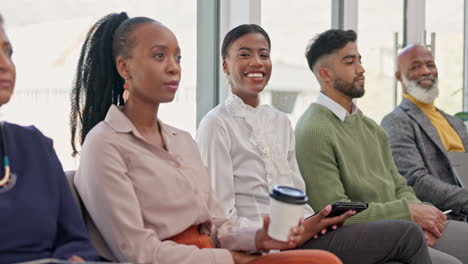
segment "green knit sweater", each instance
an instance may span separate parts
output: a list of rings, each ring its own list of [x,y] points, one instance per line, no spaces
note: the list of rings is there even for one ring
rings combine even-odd
[[[296,136],[296,155],[300,170],[305,182],[310,205],[317,211],[329,204],[339,201],[368,202],[369,208],[347,220],[346,224],[386,219],[393,219],[412,220],[408,205],[410,203],[422,203],[417,198],[412,188],[408,186],[406,181],[398,172],[393,160],[386,134],[376,123],[359,112],[346,118],[344,123],[328,109],[318,104],[312,104],[298,121],[295,132]]]

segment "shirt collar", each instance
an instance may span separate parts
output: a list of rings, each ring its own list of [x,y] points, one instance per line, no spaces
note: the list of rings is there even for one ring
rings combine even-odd
[[[119,107],[115,105],[111,105],[109,109],[105,118],[105,122],[114,130],[119,133],[128,133],[133,132],[136,136],[142,137],[131,121],[128,119],[122,111],[122,107]],[[162,133],[176,135],[177,131],[171,127],[165,124],[161,120],[157,119],[158,123],[161,129]]]
[[[233,116],[242,117],[246,117],[250,115],[255,114],[262,106],[263,105],[259,105],[255,108],[250,106],[244,103],[241,98],[234,94],[230,91],[228,96],[225,101],[225,105],[229,111]]]
[[[325,107],[331,111],[333,113],[343,122],[344,122],[345,118],[352,115],[356,114],[359,110],[356,104],[353,99],[353,101],[351,107],[352,110],[350,114],[345,108],[342,107],[342,106],[326,95],[323,93],[321,91],[316,101],[316,103]]]

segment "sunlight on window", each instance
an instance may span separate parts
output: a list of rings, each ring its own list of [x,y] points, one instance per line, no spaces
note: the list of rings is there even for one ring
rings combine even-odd
[[[430,39],[430,32],[436,32],[435,49],[435,61],[438,69],[439,89],[440,93],[438,98],[435,102],[435,105],[447,113],[452,114],[462,111],[463,91],[463,27],[464,1],[460,0],[450,1],[450,5],[446,2],[434,0],[427,0],[426,4],[427,38]]]
[[[403,1],[387,1],[384,3],[379,1],[365,0],[360,0],[358,8],[358,48],[362,57],[362,64],[366,70],[365,75],[366,78],[365,85],[366,92],[363,98],[357,100],[358,105],[366,116],[379,123],[383,117],[394,109],[393,101],[394,95],[393,83],[394,77],[394,33],[399,32],[400,44],[403,37],[402,33],[403,29]],[[386,12],[380,12],[384,8]]]
[[[167,26],[175,33],[182,51],[182,78],[177,95],[173,103],[161,106],[159,118],[166,123],[188,131],[194,136],[195,131],[196,107],[195,83],[196,75],[196,1],[187,0],[179,1],[168,1],[152,0],[138,1],[122,0],[118,1],[78,0],[71,1],[51,0],[45,4],[41,1],[14,0],[1,2],[1,11],[6,21],[6,29],[14,48],[14,60],[17,67],[17,82],[11,102],[1,108],[2,120],[25,125],[35,125],[47,136],[53,139],[55,149],[65,170],[76,169],[76,161],[71,156],[71,150],[69,126],[70,100],[71,87],[82,43],[89,28],[100,18],[109,13],[125,11],[131,16],[146,16],[156,19]]]
[[[305,53],[306,47],[310,40],[320,33],[330,28],[331,24],[331,1],[309,0],[300,0],[290,1],[286,6],[284,1],[280,0],[270,0],[262,2],[262,26],[268,33],[271,39],[272,45],[271,57],[273,65],[272,75],[269,83],[266,89],[266,93],[261,94],[263,103],[270,103],[278,109],[289,114],[293,127],[294,127],[298,119],[311,103],[315,101],[320,89],[315,77],[308,67],[305,57]]]

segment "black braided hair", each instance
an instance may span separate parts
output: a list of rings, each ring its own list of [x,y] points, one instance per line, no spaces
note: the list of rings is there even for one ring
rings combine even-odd
[[[85,41],[82,47],[71,95],[71,111],[70,115],[71,141],[74,157],[78,152],[78,145],[82,145],[88,132],[98,123],[104,119],[107,112],[112,104],[119,105],[123,105],[123,88],[124,80],[119,74],[116,67],[116,58],[121,57],[126,58],[130,57],[132,48],[134,47],[136,42],[132,36],[132,32],[136,29],[138,25],[156,22],[155,20],[144,17],[129,18],[125,11],[119,14],[115,13],[107,15],[94,24],[88,33]]]

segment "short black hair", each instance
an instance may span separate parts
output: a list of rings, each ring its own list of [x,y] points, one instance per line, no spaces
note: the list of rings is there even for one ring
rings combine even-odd
[[[222,45],[221,52],[222,57],[224,60],[227,56],[228,49],[229,47],[234,41],[243,36],[250,33],[259,33],[263,35],[267,41],[268,43],[268,48],[271,49],[271,42],[269,36],[265,30],[260,26],[256,24],[244,24],[239,26],[238,26],[228,32],[224,38]]]
[[[2,25],[4,21],[2,16],[0,13],[0,25]]]
[[[331,29],[324,32],[316,36],[311,43],[307,46],[305,56],[307,60],[310,69],[314,72],[313,68],[316,63],[322,56],[330,54],[337,50],[342,48],[349,42],[355,42],[357,38],[356,32],[352,30]]]

